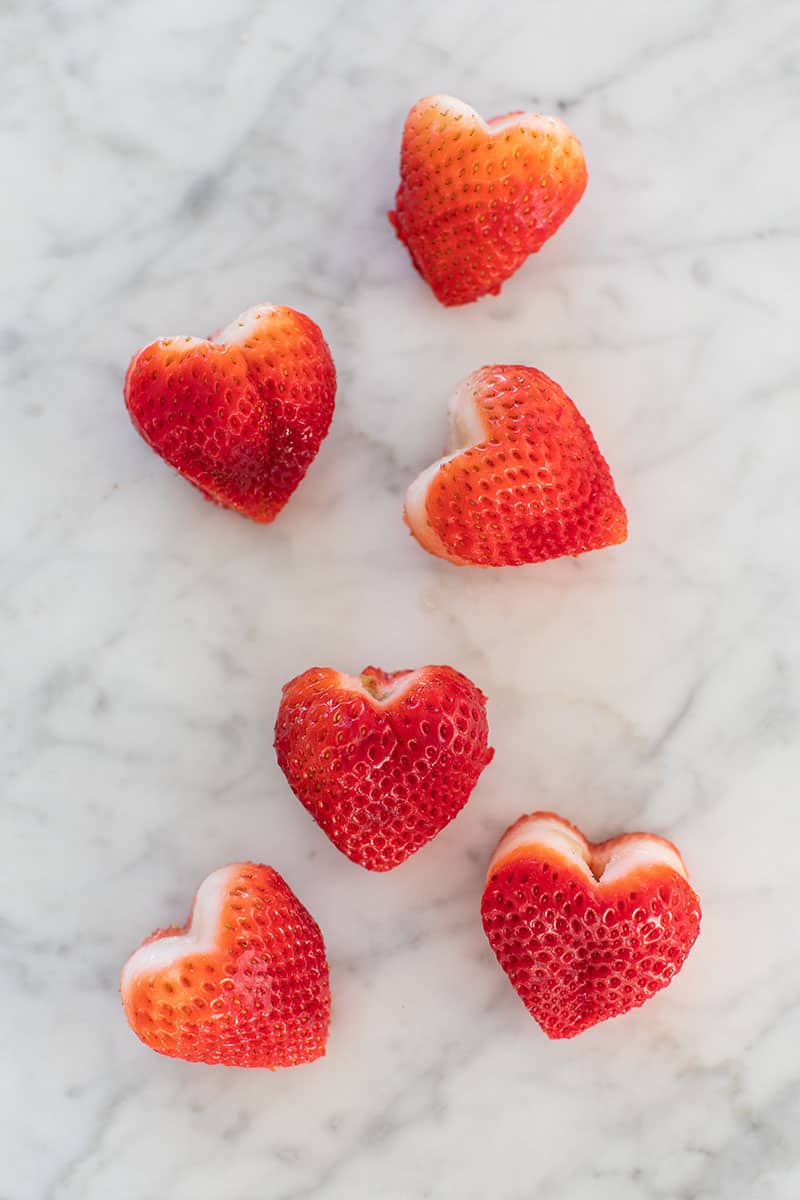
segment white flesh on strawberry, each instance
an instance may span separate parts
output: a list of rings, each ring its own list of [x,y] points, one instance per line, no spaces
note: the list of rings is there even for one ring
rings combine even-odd
[[[260,325],[268,324],[272,315],[278,306],[266,304],[260,304],[252,307],[242,313],[226,326],[213,335],[209,340],[219,344],[242,344],[255,334]]]
[[[261,325],[268,324],[272,314],[276,311],[277,306],[262,304],[251,307],[226,326],[208,338],[200,338],[186,335],[172,336],[158,339],[158,343],[171,354],[180,355],[187,353],[198,346],[210,343],[217,345],[235,345],[242,344],[252,337]]]
[[[183,934],[165,936],[144,944],[127,960],[121,974],[121,990],[123,999],[138,977],[154,975],[173,964],[190,956],[213,952],[216,948],[222,910],[232,885],[241,870],[241,864],[234,864],[217,869],[205,879],[196,893],[188,930]]]
[[[452,130],[451,120],[463,119],[476,121],[487,135],[496,134],[510,128],[518,127],[535,129],[549,134],[560,133],[565,140],[576,140],[574,134],[559,118],[530,112],[518,112],[485,120],[477,111],[464,102],[448,94],[436,94],[419,103],[438,111],[442,119],[442,131],[451,134]]]
[[[596,845],[590,843],[567,822],[553,814],[535,813],[521,819],[509,828],[499,842],[489,866],[489,876],[508,857],[522,850],[529,851],[532,858],[536,858],[538,850],[543,849],[555,854],[569,866],[576,867],[588,881],[601,887],[612,885],[641,868],[659,865],[667,866],[688,881],[687,873],[680,855],[671,843],[655,835],[643,834],[624,835]]]
[[[448,408],[449,430],[447,441],[447,454],[422,472],[408,488],[405,498],[405,515],[407,523],[420,544],[433,555],[447,559],[458,564],[465,564],[468,560],[461,559],[448,550],[430,524],[427,512],[427,499],[430,486],[441,468],[467,450],[486,441],[488,433],[477,403],[475,390],[480,372],[475,372],[462,382],[450,401]]]
[[[412,688],[425,672],[426,667],[418,670],[410,671],[400,674],[391,687],[385,689],[381,686],[381,695],[377,696],[364,685],[362,676],[353,676],[338,672],[338,684],[345,690],[354,692],[365,699],[374,707],[378,709],[384,708],[401,698]]]

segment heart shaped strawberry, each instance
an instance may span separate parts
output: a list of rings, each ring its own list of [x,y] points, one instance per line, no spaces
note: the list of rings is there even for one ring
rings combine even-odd
[[[597,1023],[638,1006],[667,985],[678,972],[698,935],[701,915],[698,898],[690,886],[681,856],[670,842],[649,834],[628,834],[597,844],[589,843],[573,825],[552,813],[536,813],[521,818],[504,833],[491,861],[482,901],[483,926],[496,957],[528,1010],[550,1038],[569,1038]]]
[[[389,673],[367,666],[360,676],[348,676],[329,668],[312,668],[285,685],[275,727],[275,745],[279,763],[292,790],[336,846],[353,861],[371,870],[386,871],[398,865],[439,833],[465,805],[481,773],[492,757],[483,694],[468,678],[448,666],[428,666],[418,670]]]
[[[481,368],[464,381],[450,403],[450,453],[423,472],[406,492],[405,519],[415,537],[426,550],[458,565],[503,566],[538,562],[622,543],[627,535],[627,518],[607,465],[585,420],[558,384],[533,367],[496,365]]]
[[[163,338],[145,347],[132,358],[125,381],[125,401],[134,425],[148,444],[209,499],[259,522],[272,522],[303,478],[329,428],[334,406],[336,375],[330,352],[318,326],[309,317],[288,307],[261,305],[250,309],[210,339],[187,337]]]
[[[157,931],[127,960],[121,975],[121,997],[130,1026],[144,1043],[161,1054],[194,1062],[274,1069],[311,1061],[325,1054],[330,1008],[328,968],[322,936],[316,922],[272,867],[240,862],[220,869],[208,876],[198,889],[188,924]]]
[[[587,183],[587,171],[580,142],[560,119],[517,111],[485,122],[471,107],[449,95],[435,95],[419,101],[409,112],[404,128],[396,209],[388,215],[399,237],[409,250],[414,265],[443,305],[460,305],[499,291],[502,284],[559,228],[581,198]]]

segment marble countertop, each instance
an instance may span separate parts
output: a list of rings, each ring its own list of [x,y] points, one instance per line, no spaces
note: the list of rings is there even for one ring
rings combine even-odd
[[[800,958],[797,919],[798,554],[798,163],[800,28],[792,1],[639,3],[311,3],[55,0],[7,5],[2,13],[3,308],[0,331],[6,433],[2,477],[3,974],[4,1026],[2,1200],[533,1200],[795,1200],[800,1192]],[[662,833],[680,845],[705,908],[703,933],[678,980],[643,1009],[563,1044],[546,1041],[497,970],[476,916],[484,869],[498,835],[522,810],[556,808],[595,838],[636,827]],[[311,664],[357,669],[372,661],[387,668],[451,661],[487,692],[496,758],[461,817],[413,861],[388,876],[371,876],[340,857],[288,792],[270,746],[280,684]],[[117,992],[119,965],[152,927],[184,918],[196,884],[217,865],[251,856],[279,868],[322,924],[331,962],[335,1017],[326,1060],[277,1075],[191,1066],[146,1052],[126,1027]],[[496,361],[532,363],[558,379],[589,419],[630,512],[631,540],[622,548],[517,571],[460,571],[423,554],[400,521],[404,486],[441,451],[449,392],[475,366]],[[208,505],[149,452],[130,427],[121,402],[123,372],[133,350],[162,333],[206,333],[261,300],[292,304],[318,320],[330,341],[340,376],[334,427],[304,485],[271,529]],[[562,114],[584,141],[591,177],[587,195],[561,232],[494,298],[461,310],[438,307],[388,227],[403,115],[418,96],[452,91],[488,115],[520,107]]]

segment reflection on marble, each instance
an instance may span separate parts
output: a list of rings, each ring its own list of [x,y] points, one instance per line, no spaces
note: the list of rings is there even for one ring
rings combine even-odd
[[[796,914],[798,384],[796,283],[800,270],[797,141],[800,30],[793,0],[594,4],[588,0],[311,3],[13,0],[2,11],[3,302],[0,339],[7,433],[2,477],[3,991],[8,1050],[3,1070],[1,1200],[374,1200],[576,1200],[794,1200],[800,1193],[800,966]],[[561,1045],[544,1040],[497,970],[477,917],[483,870],[499,831],[531,807],[557,808],[595,838],[639,826],[677,841],[704,902],[704,932],[678,981],[640,1011]],[[448,660],[488,692],[496,758],[464,812],[425,853],[387,877],[372,877],[340,857],[286,790],[270,746],[280,683],[312,663],[358,669],[370,660],[389,668]],[[331,959],[335,1017],[327,1059],[277,1076],[194,1067],[149,1055],[126,1028],[116,991],[119,965],[150,928],[184,917],[194,887],[215,866],[251,855],[279,868],[323,926]],[[531,362],[559,380],[592,423],[631,515],[629,544],[580,559],[492,574],[456,569],[424,555],[400,522],[404,486],[442,450],[449,392],[473,368],[490,361]],[[124,366],[136,347],[161,334],[208,332],[259,300],[305,309],[329,336],[341,379],[334,428],[306,481],[272,529],[211,507],[153,456],[130,428],[120,400]],[[490,114],[518,107],[561,113],[583,139],[591,172],[587,196],[559,234],[494,298],[458,311],[437,307],[387,225],[404,111],[420,95],[444,89]]]

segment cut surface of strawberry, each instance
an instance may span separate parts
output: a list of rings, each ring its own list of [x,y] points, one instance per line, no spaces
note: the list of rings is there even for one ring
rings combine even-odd
[[[518,365],[491,365],[476,370],[459,387],[449,405],[450,437],[447,454],[420,474],[406,492],[405,519],[413,535],[428,552],[458,565],[498,566],[530,564],[619,544],[627,538],[627,517],[607,465],[584,418],[558,384],[536,368]]]
[[[336,377],[331,354],[318,326],[305,315],[285,306],[256,305],[209,339],[186,337],[162,338],[141,349],[132,359],[125,379],[125,402],[135,428],[154,451],[213,502],[260,522],[271,522],[286,503],[306,473],[328,431],[334,408]]]
[[[130,1027],[145,1044],[162,1054],[194,1062],[274,1069],[312,1061],[325,1053],[330,1010],[329,976],[323,938],[315,921],[278,873],[264,864],[240,863],[223,867],[208,876],[197,891],[189,920],[184,926],[158,930],[127,960],[121,975],[121,998]]]
[[[698,936],[701,914],[699,900],[689,883],[683,860],[673,844],[652,834],[630,833],[597,844],[589,843],[575,826],[554,814],[542,812],[520,818],[501,838],[490,864],[482,900],[482,923],[495,955],[527,1009],[550,1038],[569,1038],[604,1020],[639,1006],[672,981]]]
[[[501,285],[556,232],[578,203],[586,187],[587,171],[581,144],[564,122],[555,117],[518,111],[484,121],[473,108],[452,96],[441,94],[423,98],[410,110],[404,126],[396,207],[388,216],[400,240],[406,245],[415,267],[443,305],[461,305],[500,291]]]
[[[384,871],[397,866],[439,833],[462,809],[494,751],[489,746],[484,695],[468,678],[448,666],[429,666],[390,673],[368,666],[358,677],[327,668],[312,668],[285,685],[275,727],[275,744],[278,761],[294,793],[333,842],[351,860],[371,870]]]

